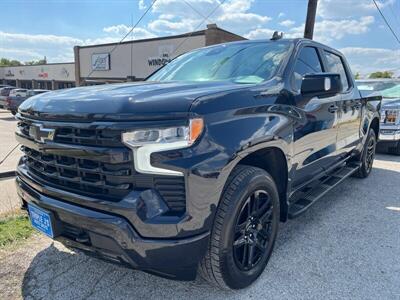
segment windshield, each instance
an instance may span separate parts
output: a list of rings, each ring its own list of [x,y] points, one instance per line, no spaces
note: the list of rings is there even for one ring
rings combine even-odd
[[[366,82],[360,81],[361,82],[357,82],[358,89],[361,90],[374,92],[372,91],[381,91],[395,86],[399,84],[400,84],[400,82],[390,81],[364,81]]]
[[[286,55],[290,46],[289,42],[282,41],[278,42],[266,42],[230,44],[219,45],[196,50],[182,55],[173,60],[164,67],[152,75],[146,80],[153,81],[229,81],[239,83],[258,83],[271,78]]]
[[[398,98],[400,97],[399,93],[400,81],[396,80],[390,80],[386,81],[357,81],[357,85],[363,97],[370,96],[379,95],[387,99]]]
[[[383,98],[399,98],[400,100],[400,83],[397,85],[387,89],[381,91],[380,94],[381,94]]]

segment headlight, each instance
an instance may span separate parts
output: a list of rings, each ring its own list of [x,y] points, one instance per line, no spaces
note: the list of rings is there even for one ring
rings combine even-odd
[[[140,173],[170,175],[183,175],[183,173],[177,171],[154,167],[150,164],[150,157],[152,153],[157,152],[178,149],[187,147],[193,144],[202,133],[204,125],[202,119],[198,118],[194,119],[191,119],[188,126],[183,126],[163,128],[142,129],[123,133],[122,135],[122,139],[125,144],[133,150],[135,169]]]

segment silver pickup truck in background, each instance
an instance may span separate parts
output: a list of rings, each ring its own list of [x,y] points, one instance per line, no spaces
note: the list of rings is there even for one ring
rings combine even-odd
[[[369,80],[361,80],[357,81],[358,88],[363,96],[381,95],[383,98],[381,109],[380,132],[379,137],[379,141],[376,149],[381,152],[388,152],[393,154],[400,155],[400,79],[371,79]]]

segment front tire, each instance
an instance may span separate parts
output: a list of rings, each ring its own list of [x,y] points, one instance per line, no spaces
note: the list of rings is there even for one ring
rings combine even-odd
[[[368,135],[367,139],[365,143],[363,151],[360,158],[361,165],[357,171],[354,175],[355,177],[362,178],[367,178],[370,174],[372,170],[374,159],[375,158],[376,146],[377,142],[376,135],[374,130],[370,129]]]
[[[239,165],[231,174],[224,189],[214,222],[209,248],[206,255],[200,264],[199,270],[202,277],[212,284],[224,289],[240,289],[249,286],[260,276],[267,264],[273,249],[278,229],[280,210],[279,196],[275,182],[269,174],[263,170],[255,167]]]

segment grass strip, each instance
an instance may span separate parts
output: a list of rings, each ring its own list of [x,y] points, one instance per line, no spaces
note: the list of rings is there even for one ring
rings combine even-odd
[[[26,214],[18,214],[20,215],[15,215],[4,217],[0,217],[0,249],[17,242],[26,239],[30,237],[34,231]]]

